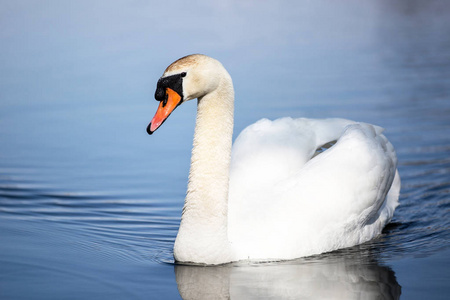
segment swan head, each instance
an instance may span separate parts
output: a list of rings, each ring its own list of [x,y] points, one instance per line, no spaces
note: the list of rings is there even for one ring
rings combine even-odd
[[[147,128],[147,132],[151,134],[160,127],[173,111],[184,102],[194,99],[201,98],[205,95],[217,89],[221,81],[223,74],[229,75],[220,62],[208,56],[199,54],[195,54],[186,56],[177,60],[167,67],[161,78],[158,81],[155,93],[155,99],[160,102],[154,117]]]

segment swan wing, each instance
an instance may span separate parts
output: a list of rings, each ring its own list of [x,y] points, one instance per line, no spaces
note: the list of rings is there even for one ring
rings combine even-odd
[[[301,118],[295,119],[287,117],[272,121],[267,119],[262,119],[244,129],[233,144],[230,175],[234,188],[244,187],[250,189],[258,188],[270,185],[290,177],[304,166],[314,156],[316,149],[325,144],[339,139],[345,127],[356,122],[343,119],[309,119]]]
[[[301,203],[312,212],[316,213],[315,218],[322,221],[331,220],[335,222],[347,224],[349,220],[358,221],[360,225],[372,223],[377,219],[396,175],[397,158],[393,147],[383,134],[379,133],[372,125],[359,123],[347,125],[342,134],[333,147],[309,161],[294,175],[276,187],[279,193],[281,189],[286,191],[287,200],[300,194],[302,200]]]
[[[262,139],[257,137],[255,128],[243,131],[243,137],[237,139],[233,154],[231,169],[229,207],[229,230],[230,240],[234,240],[242,251],[241,256],[256,258],[291,258],[324,252],[361,243],[370,239],[379,234],[384,225],[390,220],[397,203],[400,182],[396,170],[397,159],[393,147],[382,133],[382,129],[376,126],[339,119],[318,120],[298,119],[281,119],[265,124],[257,124],[256,128],[267,127],[261,135]],[[314,156],[316,149],[322,145],[332,141],[337,141],[335,145],[321,154]],[[277,138],[271,138],[270,130],[278,133]],[[285,130],[278,130],[284,126]]]

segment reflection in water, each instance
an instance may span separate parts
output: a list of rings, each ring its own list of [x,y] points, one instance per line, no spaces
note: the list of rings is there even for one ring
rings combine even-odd
[[[176,279],[180,295],[184,300],[191,299],[343,299],[400,299],[401,288],[396,279],[394,272],[388,267],[379,265],[374,259],[362,252],[345,253],[341,251],[327,255],[287,262],[258,264],[238,263],[212,267],[181,265],[175,265]]]

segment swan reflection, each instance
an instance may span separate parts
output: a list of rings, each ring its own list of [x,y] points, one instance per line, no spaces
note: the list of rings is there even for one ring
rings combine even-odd
[[[175,265],[176,279],[180,295],[184,300],[191,299],[396,299],[400,298],[401,288],[397,282],[393,271],[388,267],[380,265],[369,256],[359,253],[346,254],[341,252],[287,262],[271,263],[237,263],[213,267],[182,265]]]

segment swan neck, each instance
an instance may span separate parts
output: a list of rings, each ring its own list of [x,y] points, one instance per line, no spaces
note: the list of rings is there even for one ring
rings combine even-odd
[[[233,126],[234,93],[230,77],[224,79],[214,91],[198,99],[197,115],[192,154],[187,195],[185,201],[181,223],[174,250],[175,258],[180,261],[188,261],[202,263],[222,263],[230,260],[227,231],[229,172],[231,153]]]

